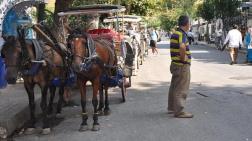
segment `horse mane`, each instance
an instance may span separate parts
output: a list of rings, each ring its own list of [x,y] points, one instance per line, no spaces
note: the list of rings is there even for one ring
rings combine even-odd
[[[86,45],[85,45],[88,49],[89,56],[90,56],[94,55],[95,51],[95,46],[94,41],[90,34],[86,32],[85,32],[79,28],[75,28],[77,29],[74,29],[70,35],[69,34],[68,40],[72,40],[74,38],[84,38],[86,41]]]
[[[21,47],[25,47],[26,46],[25,37],[25,28],[24,27],[20,27],[20,25],[17,29],[18,37],[18,39],[21,45]]]
[[[3,49],[7,47],[12,47],[16,46],[16,38],[13,36],[8,36],[5,40],[4,44],[2,46]]]

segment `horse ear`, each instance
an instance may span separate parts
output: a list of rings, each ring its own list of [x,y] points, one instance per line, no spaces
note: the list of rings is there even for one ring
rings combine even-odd
[[[7,42],[14,43],[16,40],[15,36],[7,36],[6,41]]]

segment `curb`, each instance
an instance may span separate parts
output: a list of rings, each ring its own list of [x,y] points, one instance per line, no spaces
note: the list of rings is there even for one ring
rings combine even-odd
[[[30,112],[29,107],[28,100],[27,94],[22,91],[17,94],[24,95],[27,99],[27,100],[24,100],[23,103],[15,103],[19,107],[18,110],[15,106],[11,107],[7,107],[7,109],[2,110],[0,114],[0,140],[5,139],[10,136],[18,129],[22,128],[26,122],[30,119]],[[36,108],[36,116],[40,111],[41,113],[40,106],[37,105],[39,104],[41,97],[40,99],[41,93],[40,95],[39,91],[35,90],[34,94],[36,98],[35,100]],[[12,98],[13,97],[9,98],[12,99]]]

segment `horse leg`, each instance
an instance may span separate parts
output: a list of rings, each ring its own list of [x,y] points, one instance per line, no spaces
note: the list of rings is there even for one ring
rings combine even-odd
[[[46,86],[41,86],[42,94],[42,99],[40,105],[40,106],[42,110],[42,117],[43,127],[42,127],[43,129],[41,134],[45,135],[50,133],[51,132],[51,128],[50,130],[48,119],[49,120],[47,116],[48,112],[47,111],[48,107],[47,106],[47,94],[48,86],[44,85]]]
[[[103,115],[104,101],[104,95],[103,88],[104,88],[103,84],[100,84],[99,91],[99,97],[100,95],[99,102],[99,106],[98,111],[99,115]]]
[[[35,107],[34,92],[34,88],[35,84],[31,84],[26,82],[25,81],[24,86],[28,95],[29,100],[30,116],[30,120],[28,124],[28,128],[25,130],[25,134],[33,134],[35,131],[35,121],[36,123],[35,115]]]
[[[56,87],[54,86],[50,86],[49,91],[50,89],[50,97],[48,109],[48,115],[51,115],[53,112],[53,103],[55,95],[56,89]]]
[[[63,118],[61,115],[63,100],[65,99],[63,98],[64,92],[64,85],[61,85],[59,88],[59,99],[57,105],[57,110],[56,117],[59,118]]]
[[[111,112],[109,106],[108,93],[108,88],[110,87],[106,86],[105,89],[105,102],[104,115],[109,115]]]
[[[79,131],[86,131],[88,130],[88,126],[87,122],[88,118],[88,115],[86,111],[86,82],[88,81],[83,81],[79,80],[77,81],[80,89],[81,98],[82,114],[82,123],[81,123]]]
[[[92,104],[94,109],[93,120],[93,126],[92,130],[94,131],[98,131],[100,128],[98,121],[98,110],[97,112],[98,101],[97,97],[98,91],[100,84],[100,80],[99,80],[100,78],[99,77],[97,78],[96,79],[92,81],[93,93]]]

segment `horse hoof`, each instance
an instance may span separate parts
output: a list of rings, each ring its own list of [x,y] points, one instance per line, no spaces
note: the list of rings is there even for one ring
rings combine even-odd
[[[99,110],[97,111],[98,115],[99,116],[103,116],[104,114],[105,113],[101,110]]]
[[[82,132],[89,130],[88,129],[88,125],[81,125],[79,131]]]
[[[55,116],[53,114],[49,114],[48,113],[47,118],[51,118]]]
[[[99,131],[100,129],[100,125],[93,125],[92,131]]]
[[[104,113],[104,115],[107,116],[111,114],[111,110],[107,109],[107,111],[105,108]]]
[[[59,119],[65,118],[64,117],[61,113],[57,113],[55,117]]]
[[[27,128],[24,133],[26,135],[30,135],[35,133],[36,132],[35,128]]]
[[[51,129],[49,128],[46,128],[42,129],[41,135],[42,134],[43,135],[47,135],[51,133]]]

